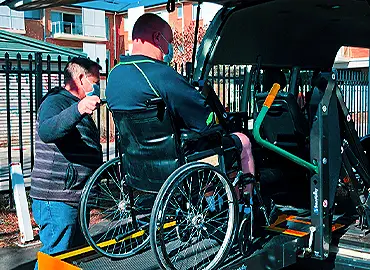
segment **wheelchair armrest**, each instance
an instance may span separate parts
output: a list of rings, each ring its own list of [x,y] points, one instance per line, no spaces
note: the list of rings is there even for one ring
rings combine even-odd
[[[181,133],[181,138],[180,136],[181,141],[185,142],[186,141],[196,141],[202,138],[207,137],[211,135],[220,134],[220,136],[223,132],[223,130],[222,126],[218,125],[200,133],[188,130]]]

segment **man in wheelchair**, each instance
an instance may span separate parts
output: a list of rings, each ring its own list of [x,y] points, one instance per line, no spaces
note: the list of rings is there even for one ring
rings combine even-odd
[[[113,111],[129,111],[133,113],[147,109],[149,100],[162,99],[171,119],[170,123],[163,120],[162,125],[175,125],[175,129],[180,131],[180,133],[190,131],[200,134],[210,133],[216,125],[214,115],[204,96],[187,82],[184,78],[168,65],[172,58],[173,50],[172,46],[173,34],[170,26],[165,21],[155,14],[143,14],[136,22],[133,29],[133,43],[132,56],[121,58],[121,62],[110,72],[106,93],[108,107]],[[237,152],[225,154],[226,171],[230,170],[233,164],[237,163],[242,172],[238,177],[245,180],[244,191],[252,192],[251,184],[254,180],[255,170],[250,140],[244,133],[236,132],[222,137],[222,145],[224,149],[235,148]],[[170,159],[171,153],[156,153],[160,160],[153,161],[153,166],[171,163]],[[206,139],[190,146],[198,149],[187,149],[195,151],[209,147],[210,141]],[[142,183],[134,184],[144,190],[158,190],[154,182],[149,181],[146,186]],[[211,211],[215,209],[215,200],[211,190],[206,198]],[[143,123],[139,132],[161,132],[152,128],[149,123]],[[162,183],[174,169],[168,164],[169,169],[158,178],[162,178]],[[143,176],[137,182],[142,182],[148,176]],[[251,210],[243,208],[246,213]]]

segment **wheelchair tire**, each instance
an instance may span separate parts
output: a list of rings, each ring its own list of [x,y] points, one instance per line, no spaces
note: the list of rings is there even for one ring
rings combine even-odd
[[[253,243],[250,239],[252,227],[251,229],[251,217],[249,214],[247,218],[246,216],[242,221],[239,228],[238,237],[238,241],[239,249],[242,255],[246,257],[250,255],[251,253],[251,247]]]
[[[233,239],[236,234],[236,226],[238,222],[237,201],[234,188],[225,175],[218,169],[208,164],[199,162],[194,162],[183,165],[169,176],[158,194],[153,207],[149,229],[151,247],[159,264],[162,269],[202,269],[207,270],[216,269],[225,259],[233,243]]]
[[[154,197],[147,207],[141,207],[136,205],[138,201],[142,202],[145,195],[143,192],[133,190],[125,184],[124,178],[120,167],[121,159],[117,157],[100,166],[88,180],[82,192],[79,208],[79,220],[81,228],[87,242],[94,250],[107,257],[116,259],[125,258],[135,254],[144,248],[149,242],[149,236],[148,232],[149,226],[151,208],[154,201]],[[139,218],[132,218],[133,214]]]

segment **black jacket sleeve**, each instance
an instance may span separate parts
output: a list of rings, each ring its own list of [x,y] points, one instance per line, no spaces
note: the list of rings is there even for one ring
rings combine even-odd
[[[55,95],[48,98],[41,104],[39,112],[39,128],[38,132],[41,140],[46,143],[54,142],[59,139],[63,137],[70,132],[83,117],[78,110],[78,101],[67,108],[62,99]]]
[[[206,104],[204,96],[196,89],[187,82],[184,78],[171,68],[169,68],[166,75],[162,81],[159,87],[162,96],[167,102],[175,117],[175,121],[180,121],[189,129],[197,132],[201,132],[207,130],[213,122],[209,120],[214,117],[211,108]]]

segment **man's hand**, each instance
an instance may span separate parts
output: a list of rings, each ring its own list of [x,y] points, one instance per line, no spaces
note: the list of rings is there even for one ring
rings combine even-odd
[[[95,95],[91,96],[87,96],[81,100],[78,104],[78,110],[82,116],[84,114],[89,114],[91,115],[95,109],[99,106],[100,102],[101,102],[99,97]]]

